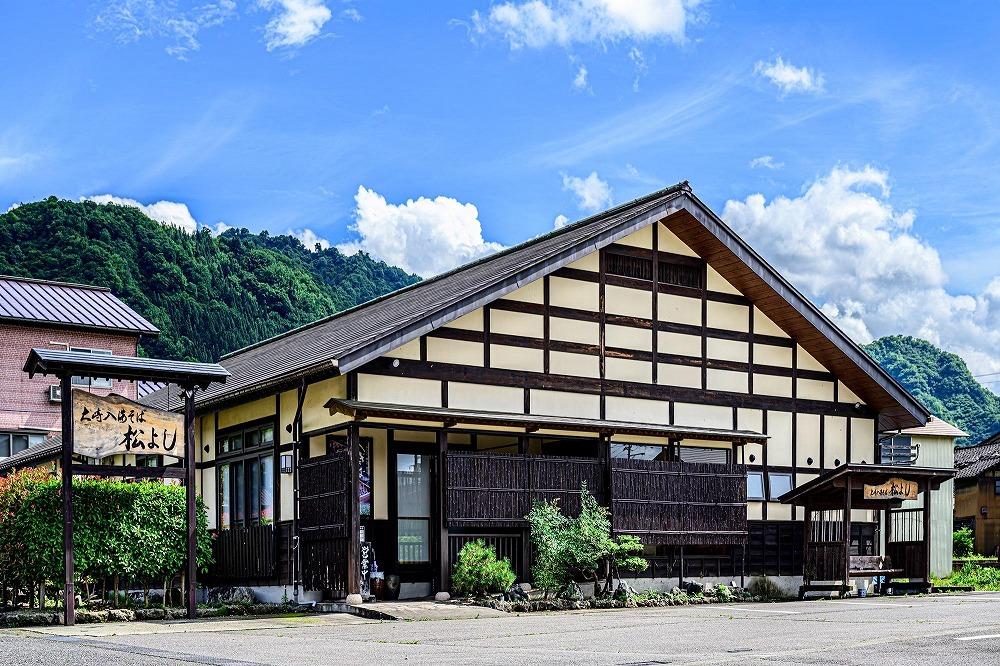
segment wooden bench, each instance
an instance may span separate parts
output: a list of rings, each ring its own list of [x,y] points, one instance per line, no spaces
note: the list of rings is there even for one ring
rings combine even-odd
[[[905,572],[902,569],[892,568],[889,558],[885,556],[857,555],[851,555],[849,562],[849,570],[848,575],[852,578],[865,578],[877,576],[882,576],[886,577],[887,581],[893,577],[900,576]]]
[[[884,577],[885,581],[879,590],[883,592],[891,588],[890,583],[894,577],[902,577],[904,570],[891,567],[891,562],[887,556],[851,555],[849,561],[848,578],[872,578],[878,576]],[[807,592],[836,592],[840,597],[844,597],[849,591],[852,586],[841,583],[811,583],[800,587],[799,594],[800,599],[804,598]]]

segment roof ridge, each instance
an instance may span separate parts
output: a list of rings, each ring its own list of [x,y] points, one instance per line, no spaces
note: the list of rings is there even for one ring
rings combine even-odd
[[[502,257],[553,237],[564,234],[602,218],[608,218],[628,209],[680,191],[691,193],[689,181],[685,180],[646,195],[641,196],[548,232],[461,265],[450,270],[419,281],[319,319],[307,323],[220,356],[220,360],[229,359],[288,336],[328,322],[357,311],[374,305],[401,294],[429,284],[434,284],[457,273],[466,271],[482,264]]]
[[[80,283],[67,282],[54,280],[27,277],[23,276],[7,275],[0,274],[0,281],[11,281],[24,282],[54,286],[59,286],[105,292],[111,292],[110,288],[98,285],[91,285]]]

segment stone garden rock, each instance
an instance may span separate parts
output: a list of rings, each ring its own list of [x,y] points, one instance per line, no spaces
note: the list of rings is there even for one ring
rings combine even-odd
[[[241,586],[226,586],[222,587],[213,588],[208,591],[206,600],[210,605],[235,603],[244,604],[253,604],[256,600],[252,588]]]

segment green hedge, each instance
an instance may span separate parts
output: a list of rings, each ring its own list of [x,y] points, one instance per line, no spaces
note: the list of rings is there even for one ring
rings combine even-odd
[[[75,479],[73,483],[74,537],[74,559],[77,578],[82,581],[118,576],[127,580],[161,581],[180,573],[184,568],[186,553],[186,511],[185,488],[156,482],[129,483],[120,481]],[[0,480],[0,579],[6,588],[21,588],[25,585],[48,581],[59,586],[64,577],[62,480],[28,470]],[[197,508],[197,563],[203,572],[211,564],[212,552],[204,504],[199,496]]]

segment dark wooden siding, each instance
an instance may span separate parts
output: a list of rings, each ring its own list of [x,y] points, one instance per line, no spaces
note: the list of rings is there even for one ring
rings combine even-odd
[[[676,544],[736,544],[745,542],[747,533],[746,504],[746,471],[745,466],[661,461],[614,459],[612,463],[612,508],[615,531],[639,535],[645,543]]]
[[[605,501],[603,465],[600,460],[549,456],[448,452],[447,457],[446,502],[446,518],[449,527],[520,527],[526,525],[526,517],[534,501],[559,499],[562,507],[571,514],[578,513],[581,484],[586,483],[588,489],[601,503]]]
[[[345,448],[331,454],[309,459],[300,464],[300,539],[302,574],[302,584],[306,589],[328,591],[334,598],[346,595],[349,511],[351,482],[349,453]]]

